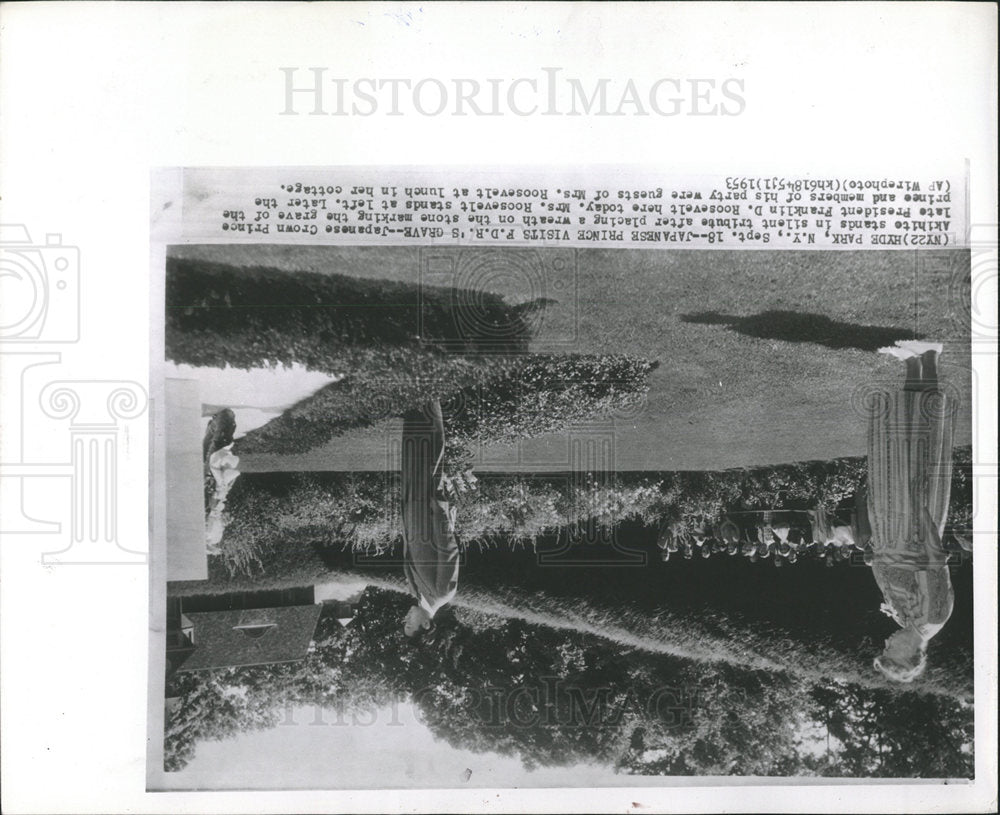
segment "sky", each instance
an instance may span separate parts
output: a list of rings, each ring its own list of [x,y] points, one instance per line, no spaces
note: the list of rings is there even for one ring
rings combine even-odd
[[[401,703],[378,710],[373,720],[368,717],[338,719],[333,711],[318,713],[313,706],[293,708],[281,724],[270,730],[246,733],[224,741],[199,743],[194,757],[182,771],[164,775],[165,787],[176,789],[308,789],[424,787],[432,788],[491,787],[505,788],[528,787],[633,786],[642,779],[615,774],[612,769],[588,763],[562,768],[523,769],[520,759],[491,753],[478,754],[455,748],[433,736],[411,704]]]
[[[327,385],[343,378],[309,370],[298,363],[274,368],[256,368],[245,370],[230,367],[194,366],[166,361],[165,366],[166,378],[193,379],[198,381],[202,410],[202,431],[206,427],[212,415],[222,407],[230,407],[234,412],[237,426],[234,438],[239,438],[281,414],[287,408],[306,398]]]

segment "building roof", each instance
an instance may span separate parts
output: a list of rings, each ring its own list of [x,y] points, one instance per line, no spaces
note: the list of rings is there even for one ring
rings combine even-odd
[[[190,671],[226,667],[257,665],[299,660],[305,657],[322,609],[320,605],[275,608],[186,613],[193,625],[194,652],[177,670]]]

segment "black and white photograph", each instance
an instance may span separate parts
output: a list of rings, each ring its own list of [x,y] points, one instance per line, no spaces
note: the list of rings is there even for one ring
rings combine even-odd
[[[979,2],[351,2],[0,2],[0,811],[10,815],[432,813],[988,813],[997,811],[998,239],[997,5]]]
[[[162,762],[169,789],[628,785],[679,776],[969,779],[974,776],[973,584],[971,437],[967,251],[751,251],[213,244],[169,246],[164,271],[168,579],[165,596]]]

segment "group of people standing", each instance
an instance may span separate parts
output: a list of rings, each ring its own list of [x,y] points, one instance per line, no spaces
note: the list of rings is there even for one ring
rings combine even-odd
[[[849,521],[839,522],[819,507],[801,514],[806,517],[795,519],[786,514],[761,513],[759,522],[739,524],[731,517],[689,531],[676,524],[664,529],[658,541],[665,561],[678,552],[685,558],[706,557],[719,553],[755,560],[772,559],[778,567],[804,556],[822,557],[828,565],[858,556],[869,566],[885,600],[881,609],[901,627],[887,639],[882,654],[873,660],[876,669],[890,679],[909,683],[925,670],[927,644],[950,617],[954,601],[943,538],[949,504],[952,467],[952,430],[955,406],[939,387],[937,362],[942,346],[910,340],[880,350],[904,363],[906,380],[879,393],[867,405],[868,470],[865,491],[858,496]],[[434,616],[454,599],[457,587],[460,551],[444,483],[444,426],[439,402],[432,402],[404,418],[401,479],[404,538],[404,571],[415,601],[404,622],[404,634],[413,640],[434,628]]]
[[[832,516],[822,507],[806,510],[783,510],[731,513],[715,524],[702,524],[691,530],[678,523],[668,525],[660,531],[657,541],[662,561],[668,561],[675,556],[686,559],[707,558],[716,555],[741,556],[752,563],[771,561],[779,567],[805,559],[820,560],[830,567],[843,562],[872,566],[876,557],[866,509],[866,496],[862,493],[855,497],[856,508],[844,513],[850,517],[841,518],[839,513]],[[972,548],[964,538],[942,544],[946,557],[951,560]]]
[[[696,557],[708,558],[714,555],[741,556],[754,563],[771,559],[778,566],[794,563],[801,558],[819,558],[832,567],[836,562],[862,559],[871,562],[872,548],[870,540],[858,526],[855,516],[847,523],[838,522],[829,517],[822,507],[807,511],[769,511],[734,514],[711,526],[705,524],[688,531],[679,524],[672,524],[661,531],[658,540],[662,560],[667,561],[676,555],[690,560]]]

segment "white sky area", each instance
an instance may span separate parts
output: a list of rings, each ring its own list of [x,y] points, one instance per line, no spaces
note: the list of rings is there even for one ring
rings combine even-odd
[[[228,740],[198,743],[194,757],[183,770],[163,776],[166,789],[354,789],[495,787],[499,788],[540,787],[555,788],[652,786],[679,780],[614,773],[610,767],[593,764],[526,770],[518,757],[458,749],[434,737],[411,704],[403,702],[354,718],[308,706],[293,708],[283,723],[270,730],[249,732]],[[819,756],[826,752],[825,730],[802,722],[803,751]],[[841,746],[834,739],[833,750]]]
[[[524,769],[519,758],[455,749],[442,740],[436,740],[410,704],[401,703],[381,710],[353,721],[348,715],[338,721],[335,712],[325,712],[319,725],[315,707],[293,708],[291,719],[295,724],[282,724],[268,731],[250,732],[225,741],[198,743],[194,757],[182,771],[165,774],[164,781],[169,788],[257,789],[376,788],[418,787],[437,788],[486,787],[562,787],[635,785],[643,780],[627,775],[617,775],[609,768],[588,763],[564,768]],[[466,770],[472,770],[467,781]]]
[[[343,375],[332,375],[310,370],[297,363],[290,367],[260,368],[245,370],[229,367],[199,367],[167,361],[165,372],[166,378],[194,379],[199,382],[200,399],[207,415],[202,417],[202,431],[206,427],[211,414],[223,407],[229,407],[234,411],[237,427],[235,438],[240,438],[248,432],[263,425],[293,405],[329,384],[340,380]]]

